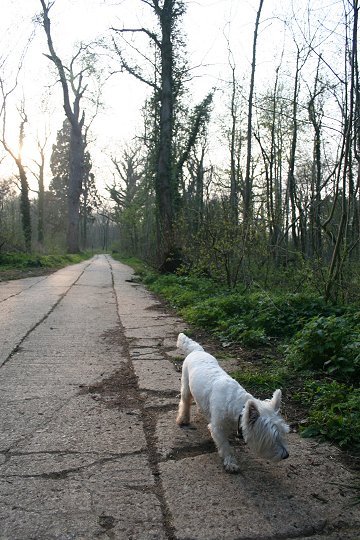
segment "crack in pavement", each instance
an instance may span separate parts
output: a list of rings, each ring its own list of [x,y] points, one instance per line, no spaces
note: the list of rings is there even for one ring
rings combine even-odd
[[[137,383],[137,388],[139,396],[139,406],[141,413],[143,425],[143,429],[147,445],[148,457],[149,465],[154,479],[155,485],[153,491],[159,502],[162,515],[164,529],[168,540],[176,540],[175,528],[172,524],[173,521],[171,512],[166,500],[164,488],[162,484],[161,475],[159,465],[161,459],[157,448],[155,431],[156,429],[156,422],[150,410],[144,407],[140,389]],[[137,382],[132,361],[129,347],[129,343],[125,335],[125,329],[122,323],[119,313],[119,301],[115,287],[113,268],[110,261],[108,260],[111,273],[113,289],[116,301],[119,327],[125,353],[127,357],[129,367],[133,373]]]
[[[11,452],[11,449],[17,446],[21,443],[24,444],[32,439],[34,435],[41,425],[41,430],[45,430],[48,425],[58,416],[60,412],[68,403],[68,399],[61,401],[59,407],[55,408],[51,414],[45,419],[43,415],[41,415],[41,421],[39,420],[39,425],[34,426],[34,430],[28,433],[23,435],[17,439],[12,442],[11,446],[4,450],[0,451],[0,455],[5,455]]]
[[[15,354],[19,351],[22,344],[32,332],[46,320],[63,300],[74,286],[75,286],[84,273],[87,268],[92,264],[92,260],[86,265],[73,283],[67,288],[65,292],[61,294],[59,298],[46,314],[39,319],[23,336],[5,359],[0,366],[0,369],[8,363]]]
[[[57,471],[51,471],[46,473],[28,474],[0,474],[0,478],[32,478],[55,479],[65,479],[71,474],[77,473],[95,466],[103,466],[105,463],[114,462],[125,457],[145,454],[145,450],[135,450],[137,451],[118,453],[92,461],[86,464],[75,467],[71,467]],[[48,454],[52,456],[57,455],[65,456],[70,455],[70,453],[62,452],[38,452],[37,454],[45,455]],[[34,455],[35,453],[21,453],[16,454],[15,453],[9,455],[6,463],[10,462],[11,458],[16,456],[21,456]],[[75,454],[81,456],[85,455],[88,453],[78,452],[72,452],[71,455]]]
[[[39,277],[39,279],[34,283],[25,288],[22,289],[16,293],[14,293],[5,298],[4,297],[1,301],[0,299],[0,304],[10,299],[20,295],[26,291],[30,290],[33,287],[39,283],[49,278],[49,276],[44,276],[46,277]]]

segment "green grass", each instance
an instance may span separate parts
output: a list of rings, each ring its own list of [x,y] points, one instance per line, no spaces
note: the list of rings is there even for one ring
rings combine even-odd
[[[0,280],[16,279],[33,275],[38,275],[64,267],[68,265],[77,263],[92,257],[91,253],[87,252],[76,254],[29,254],[17,252],[13,253],[0,253]]]
[[[260,366],[252,365],[247,367],[243,367],[240,371],[231,372],[231,376],[236,380],[250,392],[263,399],[269,398],[275,389],[286,387],[291,378],[289,373],[284,365],[280,362],[273,359],[269,359]]]

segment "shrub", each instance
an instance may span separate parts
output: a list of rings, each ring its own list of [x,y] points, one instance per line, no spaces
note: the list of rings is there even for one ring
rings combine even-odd
[[[351,378],[358,380],[360,379],[360,333],[356,315],[352,316],[338,317],[334,316],[326,317],[318,317],[314,318],[307,323],[301,331],[296,334],[293,341],[288,350],[289,357],[292,361],[299,369],[308,368],[315,370],[323,370],[341,380],[347,380]]]
[[[23,253],[6,253],[0,254],[0,270],[11,270],[15,269],[25,271],[37,268],[52,268],[54,269],[63,267],[69,264],[73,264],[79,262],[91,256],[90,253],[86,253],[58,255],[52,254],[46,255],[42,255]]]
[[[188,322],[198,327],[203,327],[214,332],[222,340],[238,342],[249,345],[259,345],[268,343],[270,339],[292,337],[295,332],[302,328],[309,319],[320,313],[329,314],[335,312],[344,312],[346,308],[329,306],[321,299],[297,294],[272,295],[260,292],[245,294],[236,293],[228,294],[221,292],[211,298],[206,298],[199,303],[192,302],[187,309],[182,310],[182,314]]]
[[[319,436],[329,439],[345,448],[351,448],[360,450],[360,389],[340,383],[336,381],[312,381],[305,384],[304,389],[301,394],[296,397],[309,406],[309,411],[308,426],[302,431],[302,435],[306,437]]]

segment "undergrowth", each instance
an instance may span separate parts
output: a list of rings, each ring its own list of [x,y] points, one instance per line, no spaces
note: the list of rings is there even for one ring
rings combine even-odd
[[[289,384],[298,389],[295,398],[308,408],[308,421],[303,430],[304,436],[320,436],[334,442],[347,449],[360,450],[360,318],[358,305],[353,306],[326,303],[322,297],[309,293],[276,292],[252,289],[245,293],[241,290],[228,291],[225,287],[205,277],[181,275],[161,275],[137,262],[137,271],[148,288],[159,295],[178,311],[185,321],[195,329],[205,330],[221,341],[224,347],[238,346],[261,348],[265,356],[270,349],[276,358],[232,375],[251,391],[260,395],[269,393],[278,387],[286,388]]]
[[[2,278],[9,279],[14,279],[36,273],[36,271],[55,270],[71,264],[78,263],[88,258],[92,255],[88,252],[84,252],[77,254],[30,254],[19,252],[12,252],[8,253],[0,253],[0,281]]]

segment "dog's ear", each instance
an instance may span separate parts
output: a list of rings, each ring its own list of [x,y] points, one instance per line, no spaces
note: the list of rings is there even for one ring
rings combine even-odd
[[[280,410],[281,405],[281,401],[282,393],[280,389],[276,389],[274,393],[270,402],[272,408],[277,412]]]
[[[258,408],[255,402],[251,400],[249,400],[247,404],[248,405],[247,410],[249,424],[255,424],[260,415]]]

